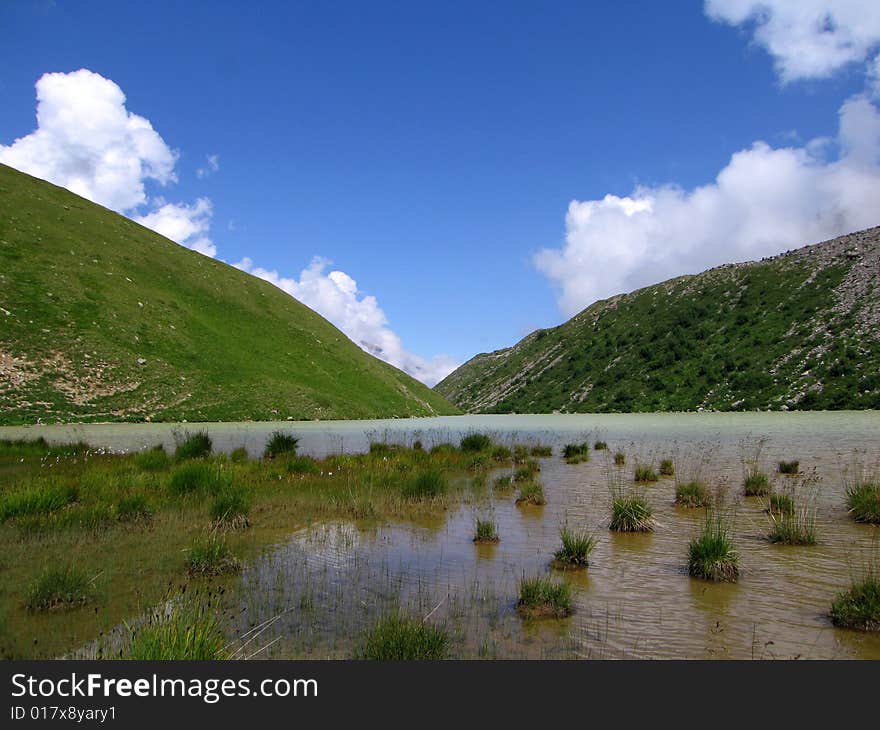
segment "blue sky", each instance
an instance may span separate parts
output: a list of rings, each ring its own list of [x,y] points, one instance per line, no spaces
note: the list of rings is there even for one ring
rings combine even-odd
[[[13,0],[0,4],[0,145],[5,145],[9,165],[15,140],[35,132],[35,83],[45,74],[89,69],[123,90],[126,111],[144,117],[176,156],[173,180],[145,179],[146,201],[122,212],[142,219],[168,201],[193,206],[198,198],[211,201],[199,234],[226,260],[274,278],[372,348],[374,330],[400,337],[382,345],[387,358],[422,374],[514,342],[534,328],[557,324],[596,298],[712,264],[780,251],[866,224],[863,214],[832,215],[820,226],[788,199],[775,203],[761,215],[793,221],[765,240],[728,222],[752,213],[711,213],[694,239],[685,223],[693,210],[747,204],[734,189],[701,207],[687,196],[694,188],[711,184],[736,154],[763,139],[770,151],[791,149],[813,157],[795,162],[798,182],[837,163],[859,145],[843,143],[843,120],[856,119],[863,158],[873,156],[872,75],[880,29],[859,29],[844,9],[835,17],[845,57],[819,58],[828,44],[793,51],[786,44],[785,16],[738,18],[740,2],[717,0],[710,19],[702,3],[466,2],[425,3],[197,2],[39,1]],[[846,196],[806,181],[799,199]],[[316,256],[333,261],[307,281],[300,274]],[[761,168],[756,153],[744,160],[746,180]],[[608,194],[646,204],[597,204]],[[823,12],[835,12],[836,2],[812,3]],[[766,163],[776,170],[787,163],[768,154]],[[401,359],[396,346],[426,361]],[[803,53],[822,62],[804,66]]]

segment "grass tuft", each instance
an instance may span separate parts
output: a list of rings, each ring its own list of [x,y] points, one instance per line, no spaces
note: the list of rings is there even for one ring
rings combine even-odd
[[[588,443],[584,442],[579,444],[575,443],[566,444],[563,448],[562,456],[568,464],[577,464],[589,461],[589,454],[590,448]]]
[[[135,465],[140,469],[144,471],[159,471],[167,468],[170,460],[163,446],[160,444],[149,449],[139,452],[134,458]]]
[[[462,452],[469,453],[485,451],[493,445],[493,441],[488,435],[480,433],[471,433],[462,438],[460,442],[460,448]]]
[[[175,660],[202,661],[228,659],[227,644],[216,618],[207,607],[196,607],[187,603],[176,605],[167,613],[153,614],[145,624],[135,627],[129,627],[129,646],[126,659],[145,661],[162,661]]]
[[[682,483],[676,485],[676,494],[675,503],[682,507],[691,508],[704,507],[709,505],[710,501],[710,496],[707,487],[702,481],[697,480],[693,480],[688,482]]]
[[[674,463],[672,459],[663,459],[660,463],[659,470],[659,474],[663,476],[672,476],[675,474],[675,470]]]
[[[243,488],[229,486],[215,496],[210,507],[210,517],[213,523],[219,526],[234,528],[243,528],[250,525],[247,517],[250,510],[250,500],[247,493]]]
[[[187,433],[182,440],[178,442],[175,451],[175,458],[180,460],[202,458],[210,455],[212,448],[212,441],[205,430],[191,434]]]
[[[880,524],[880,481],[858,481],[846,487],[846,502],[848,510],[857,523]]]
[[[230,457],[231,461],[236,464],[243,464],[249,462],[249,453],[245,447],[238,447],[231,452]]]
[[[517,606],[517,612],[527,618],[541,618],[548,617],[561,618],[573,614],[573,606],[570,586],[566,583],[553,581],[542,576],[537,576],[530,578],[523,577],[520,583],[520,596]]]
[[[189,574],[195,576],[214,576],[241,571],[241,563],[232,553],[227,543],[222,537],[213,533],[196,541],[187,552],[187,569]]]
[[[755,468],[749,470],[744,478],[743,486],[745,496],[767,496],[771,489],[768,475],[765,473]]]
[[[645,464],[636,464],[634,471],[634,481],[640,483],[655,482],[659,480],[658,474],[651,465]]]
[[[31,487],[14,491],[4,494],[0,498],[0,523],[4,522],[9,519],[49,514],[59,510],[76,501],[78,494],[77,488],[73,486],[65,486],[52,485],[41,488],[37,487]]]
[[[229,479],[220,470],[217,465],[207,462],[194,462],[178,466],[172,473],[168,484],[171,492],[176,495],[199,494],[217,494],[229,485]]]
[[[444,629],[428,625],[419,620],[392,614],[381,619],[366,633],[355,658],[366,660],[438,660],[446,658],[449,654],[450,642],[449,636]]]
[[[543,486],[538,480],[521,483],[520,491],[515,502],[518,505],[527,504],[535,506],[541,506],[546,504],[546,500],[544,492]]]
[[[118,501],[116,507],[116,517],[118,521],[126,523],[149,523],[153,517],[153,512],[145,495],[141,494],[134,494],[122,497]]]
[[[653,512],[650,504],[643,495],[633,492],[631,493],[620,493],[613,496],[611,508],[611,520],[609,524],[609,530],[620,532],[649,532],[654,530],[655,522],[652,516]]]
[[[794,499],[791,495],[782,493],[771,493],[769,497],[767,510],[766,511],[772,515],[794,515],[795,507]]]
[[[576,532],[565,526],[560,529],[560,535],[562,546],[554,553],[553,567],[564,569],[579,568],[586,568],[589,564],[589,557],[598,542],[594,535],[587,531]]]
[[[778,461],[778,472],[781,474],[794,475],[799,473],[799,461],[795,460],[790,461]]]
[[[614,454],[613,458],[615,466],[624,466],[626,462],[626,457],[624,453],[619,451]]]
[[[866,631],[880,631],[880,573],[873,567],[869,567],[864,576],[859,579],[854,580],[850,589],[838,595],[832,603],[830,614],[832,622],[835,626]]]
[[[446,493],[449,485],[447,476],[441,471],[437,469],[425,469],[403,483],[403,492],[404,496],[410,499],[422,499],[439,497]]]
[[[267,442],[262,456],[267,459],[273,459],[281,455],[291,454],[295,454],[299,440],[290,434],[282,431],[274,431]]]
[[[733,547],[725,517],[719,510],[708,509],[701,534],[689,542],[688,550],[688,571],[690,575],[701,579],[719,582],[735,582],[739,576],[738,556]]]
[[[25,605],[28,610],[34,612],[56,610],[66,610],[78,608],[89,602],[93,598],[92,582],[82,570],[75,566],[68,566],[57,568],[46,568],[28,588]]]
[[[497,543],[500,539],[497,531],[497,527],[495,522],[491,520],[483,520],[477,519],[475,525],[475,534],[473,542],[478,543]]]
[[[607,442],[599,440],[595,442],[593,448],[597,451],[607,450],[608,448]]]
[[[545,445],[536,445],[531,448],[530,453],[532,457],[548,457],[552,456],[552,447]]]

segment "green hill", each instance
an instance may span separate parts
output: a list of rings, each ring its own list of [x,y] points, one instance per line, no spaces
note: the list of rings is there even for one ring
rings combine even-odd
[[[439,395],[402,372],[365,353],[326,320],[269,283],[184,248],[130,220],[46,182],[0,164],[0,424],[83,421],[323,419],[420,416],[458,412]]]
[[[513,347],[474,357],[436,386],[436,390],[466,411],[479,413],[610,412],[715,409],[880,409],[880,228],[873,228],[757,262],[725,265],[697,275],[685,276],[595,303],[559,327],[533,332]]]

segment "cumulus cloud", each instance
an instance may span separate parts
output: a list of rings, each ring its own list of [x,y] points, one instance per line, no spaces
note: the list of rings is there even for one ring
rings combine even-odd
[[[570,316],[596,300],[685,273],[694,273],[721,263],[754,259],[880,223],[880,111],[863,95],[848,100],[839,110],[839,130],[834,140],[817,139],[801,147],[774,148],[762,141],[734,154],[712,183],[688,191],[672,184],[653,187],[638,187],[627,197],[606,196],[600,200],[571,201],[566,218],[566,239],[561,249],[544,249],[535,255],[535,265],[558,287],[560,308]]]
[[[207,167],[201,167],[196,170],[196,174],[199,179],[202,179],[218,171],[220,166],[219,161],[219,154],[211,154],[206,157]]]
[[[53,182],[95,202],[120,212],[135,208],[147,202],[144,183],[148,178],[164,185],[175,180],[174,167],[178,156],[166,144],[147,119],[126,111],[124,93],[114,82],[86,69],[69,73],[47,73],[37,81],[37,129],[8,146],[0,145],[0,162]]]
[[[165,203],[145,215],[132,215],[133,220],[180,244],[193,249],[207,256],[215,257],[217,252],[216,247],[208,237],[213,210],[211,202],[208,198],[200,198],[193,204]]]
[[[710,18],[736,26],[747,24],[753,27],[755,42],[763,47],[774,57],[778,73],[784,83],[805,79],[828,77],[848,64],[865,61],[876,52],[880,41],[880,3],[873,0],[705,0],[705,11]]]
[[[275,285],[328,319],[364,350],[406,372],[429,386],[433,386],[456,368],[458,363],[446,355],[439,355],[429,360],[406,350],[399,336],[389,328],[387,318],[374,296],[364,295],[359,291],[356,281],[343,271],[335,270],[324,273],[332,262],[316,256],[298,278],[283,277],[276,271],[256,267],[248,257],[233,265]]]

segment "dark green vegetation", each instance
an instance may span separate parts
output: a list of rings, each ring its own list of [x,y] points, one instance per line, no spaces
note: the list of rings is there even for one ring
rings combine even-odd
[[[603,450],[607,450],[608,446],[606,442],[604,441],[596,441],[593,446],[594,450],[598,451]]]
[[[545,445],[536,445],[531,448],[530,451],[531,456],[536,457],[548,457],[552,456],[552,447]]]
[[[570,586],[563,582],[556,582],[541,576],[528,578],[523,577],[520,583],[520,596],[517,606],[518,613],[527,618],[542,618],[546,617],[561,618],[571,615],[573,611],[573,605]]]
[[[467,435],[461,439],[460,446],[461,451],[468,453],[484,451],[488,449],[492,446],[492,440],[488,435],[480,433],[473,433]]]
[[[226,640],[215,614],[207,607],[189,602],[176,604],[168,613],[153,613],[144,624],[129,628],[129,646],[123,658],[142,661],[175,660],[202,661],[228,659],[229,655]]]
[[[336,520],[349,520],[366,527],[394,520],[435,521],[480,489],[490,468],[512,468],[512,462],[500,463],[489,457],[496,445],[490,441],[485,451],[464,453],[453,446],[429,451],[398,446],[385,453],[332,456],[319,460],[284,452],[271,459],[236,459],[216,453],[190,460],[169,459],[159,448],[126,455],[94,451],[83,445],[57,447],[41,442],[0,442],[0,658],[36,658],[57,656],[84,644],[183,592],[187,596],[200,586],[231,586],[240,567],[267,547],[285,541],[295,527]],[[133,656],[147,658],[161,654],[165,645],[170,656],[207,657],[199,647],[212,645],[213,628],[192,625],[195,634],[187,639],[187,619],[172,617],[133,627]],[[76,568],[66,568],[74,557]]]
[[[676,485],[676,497],[675,501],[679,506],[690,508],[703,507],[708,505],[710,501],[710,497],[707,487],[702,481],[696,480],[683,482]]]
[[[838,595],[832,605],[830,613],[832,621],[836,626],[867,631],[880,631],[880,572],[874,567],[869,567],[864,576],[853,581],[852,587],[847,591]]]
[[[662,459],[659,468],[659,474],[663,476],[672,476],[675,474],[675,470],[674,463],[672,459]]]
[[[576,464],[589,461],[590,455],[590,448],[588,443],[576,443],[566,444],[563,449],[563,457],[568,464]]]
[[[860,480],[848,485],[846,490],[847,506],[855,521],[870,524],[880,524],[880,481],[874,480]]]
[[[543,486],[540,481],[535,480],[533,481],[527,481],[522,483],[516,501],[517,505],[527,504],[535,506],[542,506],[546,504],[546,498],[544,492]]]
[[[440,660],[448,657],[450,641],[448,634],[444,629],[429,625],[420,620],[393,614],[382,619],[366,633],[356,658],[367,660]]]
[[[186,433],[178,443],[175,450],[175,458],[179,460],[202,458],[208,456],[212,450],[212,441],[206,432],[201,431],[193,434]]]
[[[219,421],[424,416],[457,412],[439,395],[403,373],[364,352],[327,321],[274,286],[233,267],[180,246],[130,220],[53,185],[0,164],[0,424],[89,421]]]
[[[720,510],[708,508],[701,533],[690,542],[688,548],[688,571],[691,576],[712,581],[735,582],[739,576],[738,557],[731,540],[727,519]]]
[[[636,464],[634,471],[634,481],[643,483],[650,482],[656,482],[659,478],[657,473],[654,469],[652,465],[646,464]]]
[[[792,496],[784,493],[773,493],[769,496],[767,512],[771,514],[776,515],[792,515],[795,510],[795,504]]]
[[[791,475],[795,475],[799,473],[799,461],[794,460],[792,461],[780,461],[778,464],[778,471],[780,474]]]
[[[626,455],[622,452],[619,451],[614,454],[613,461],[616,466],[624,466],[626,461]]]
[[[474,542],[479,543],[497,543],[500,539],[497,532],[497,527],[494,521],[477,519],[475,525],[475,531]]]
[[[597,540],[589,531],[575,531],[565,526],[559,530],[562,546],[554,554],[553,567],[564,569],[586,568],[589,564],[589,557],[595,548]]]
[[[75,566],[48,568],[41,572],[28,589],[25,605],[31,611],[43,611],[78,608],[89,602],[92,592],[92,580],[82,570]]]
[[[771,509],[768,513],[770,521],[770,530],[768,534],[768,540],[773,543],[789,545],[815,545],[818,541],[818,534],[815,517],[815,510],[807,507],[796,508],[792,501],[789,511],[775,511]]]
[[[875,228],[757,262],[722,266],[695,276],[685,276],[595,303],[558,327],[533,332],[511,348],[476,356],[437,385],[436,390],[470,413],[620,412],[766,409],[880,409],[880,324],[877,320],[878,291],[875,273],[880,265],[880,228]]]
[[[627,492],[622,490],[612,495],[610,530],[618,532],[649,532],[654,530],[655,524],[652,507],[644,495],[636,491]]]
[[[274,431],[271,435],[264,449],[264,458],[274,458],[283,454],[295,454],[298,443],[298,439],[292,435],[281,431]]]
[[[750,469],[746,474],[744,478],[744,494],[747,496],[767,496],[771,490],[769,479],[766,473],[756,469]]]

